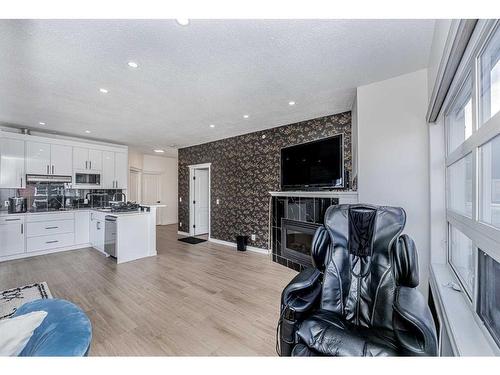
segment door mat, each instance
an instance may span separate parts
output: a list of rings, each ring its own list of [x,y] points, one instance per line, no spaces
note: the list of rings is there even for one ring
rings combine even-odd
[[[204,242],[208,241],[207,240],[194,237],[186,237],[178,239],[180,241],[191,244],[196,244]]]

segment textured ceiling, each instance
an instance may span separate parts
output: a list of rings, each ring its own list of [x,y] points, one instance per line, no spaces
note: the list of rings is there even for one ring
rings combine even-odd
[[[358,86],[427,67],[434,22],[430,20],[194,20],[187,26],[181,26],[172,20],[1,20],[0,25],[0,122],[78,136],[85,136],[127,144],[148,152],[155,148],[182,147],[295,122],[350,109]],[[130,68],[126,63],[132,60],[140,64],[137,69]],[[99,88],[109,89],[108,95],[100,93]],[[287,105],[290,100],[296,101],[295,107]]]

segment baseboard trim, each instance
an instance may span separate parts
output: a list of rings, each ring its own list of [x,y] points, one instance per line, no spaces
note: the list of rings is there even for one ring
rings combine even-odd
[[[237,244],[233,242],[226,241],[213,238],[209,238],[208,241],[211,242],[219,244],[236,248]],[[247,246],[246,249],[253,252],[265,255],[269,255],[270,254],[270,250],[251,246]]]
[[[186,232],[181,231],[177,231],[177,234],[180,235],[186,236],[190,236],[190,234]]]

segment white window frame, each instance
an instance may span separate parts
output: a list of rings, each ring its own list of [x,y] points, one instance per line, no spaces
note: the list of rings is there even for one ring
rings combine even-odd
[[[447,262],[461,284],[469,300],[471,307],[476,315],[478,299],[478,258],[480,249],[500,263],[500,229],[480,221],[479,210],[480,189],[479,191],[480,176],[479,153],[480,147],[500,134],[500,112],[481,125],[479,98],[480,79],[480,58],[490,39],[496,32],[500,32],[500,20],[484,20],[479,21],[455,75],[443,107],[445,129],[444,146],[446,148],[445,165],[446,170],[445,177],[447,236]],[[455,149],[449,152],[449,131],[446,119],[447,114],[453,109],[453,105],[470,73],[472,80],[472,114],[473,118],[472,135]],[[470,152],[472,156],[472,176],[473,180],[472,193],[472,217],[468,217],[449,208],[450,185],[448,167],[467,156]],[[450,225],[459,230],[473,242],[474,258],[474,282],[472,295],[467,290],[464,281],[451,262],[450,242]]]

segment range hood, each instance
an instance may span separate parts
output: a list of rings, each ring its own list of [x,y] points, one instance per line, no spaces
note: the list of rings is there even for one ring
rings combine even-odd
[[[72,176],[49,175],[43,175],[27,174],[26,176],[26,180],[28,183],[31,182],[37,182],[56,183],[71,183],[72,181]]]

